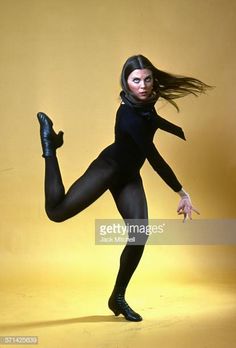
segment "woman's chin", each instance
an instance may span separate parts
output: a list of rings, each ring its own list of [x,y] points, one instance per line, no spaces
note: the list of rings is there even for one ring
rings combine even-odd
[[[146,101],[151,97],[148,95],[141,95],[137,96],[137,100],[138,99],[141,101]]]

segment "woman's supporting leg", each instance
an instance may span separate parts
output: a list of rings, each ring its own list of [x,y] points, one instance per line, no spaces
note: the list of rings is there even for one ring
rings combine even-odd
[[[114,289],[109,301],[109,306],[114,312],[117,315],[121,313],[125,316],[127,320],[136,321],[142,320],[141,316],[132,310],[128,305],[124,299],[125,291],[130,280],[143,254],[145,243],[148,237],[144,234],[137,234],[135,236],[135,245],[127,243],[120,257],[120,265]],[[148,214],[146,198],[141,178],[139,175],[134,179],[122,187],[111,191],[116,203],[118,209],[125,222],[128,219],[136,219],[135,224],[139,223],[142,225],[147,225],[148,221]]]
[[[43,156],[45,159],[45,207],[47,215],[52,221],[59,222],[63,221],[77,214],[91,204],[108,189],[116,173],[116,168],[111,164],[105,161],[103,158],[99,157],[91,163],[89,167],[86,171],[70,188],[67,193],[65,193],[58,162],[56,155],[56,148],[62,145],[63,141],[62,137],[63,133],[61,132],[57,135],[52,128],[53,124],[46,114],[40,113],[39,112],[38,117],[40,124],[40,132],[43,151]]]

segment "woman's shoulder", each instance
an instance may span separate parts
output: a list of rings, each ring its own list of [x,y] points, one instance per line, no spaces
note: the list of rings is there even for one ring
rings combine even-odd
[[[117,111],[117,114],[124,117],[131,119],[135,119],[136,118],[138,114],[137,109],[127,104],[123,103],[121,103]]]

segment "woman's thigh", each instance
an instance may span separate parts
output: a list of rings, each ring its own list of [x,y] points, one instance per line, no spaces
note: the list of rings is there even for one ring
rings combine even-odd
[[[127,225],[134,233],[129,233],[129,237],[135,236],[135,244],[145,244],[148,237],[143,232],[148,223],[148,213],[147,202],[145,193],[141,177],[138,172],[135,176],[126,180],[122,180],[120,184],[111,187],[110,190],[115,201],[117,208]]]
[[[147,219],[148,217],[147,201],[141,177],[139,173],[131,176],[127,176],[127,179],[123,176],[119,181],[119,182],[109,188],[115,201],[117,207],[123,219]]]
[[[83,175],[74,182],[67,192],[62,202],[53,209],[53,215],[60,221],[65,220],[75,215],[90,205],[104,193],[110,186],[117,174],[116,167],[102,158],[99,157],[93,161]]]

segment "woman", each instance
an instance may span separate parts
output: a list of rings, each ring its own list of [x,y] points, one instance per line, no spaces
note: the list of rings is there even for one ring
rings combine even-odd
[[[40,128],[41,141],[46,168],[45,173],[45,209],[50,220],[57,222],[61,222],[77,214],[88,206],[109,189],[114,199],[119,212],[124,220],[131,219],[141,219],[147,223],[148,219],[147,204],[140,171],[145,159],[149,161],[153,168],[172,189],[180,195],[180,200],[177,212],[184,215],[184,221],[188,218],[192,219],[192,211],[199,213],[192,206],[189,194],[185,192],[172,170],[161,156],[153,143],[154,132],[159,128],[171,133],[185,140],[184,134],[181,128],[171,123],[157,115],[154,106],[158,98],[164,98],[178,108],[173,99],[179,98],[191,93],[195,95],[205,92],[208,86],[197,79],[169,74],[158,69],[145,57],[141,55],[129,57],[125,63],[122,71],[121,80],[122,91],[120,95],[122,101],[116,115],[115,134],[115,142],[105,149],[99,155],[90,165],[84,174],[65,192],[55,151],[63,144],[63,132],[55,133],[52,121],[43,113],[38,113]],[[114,288],[107,304],[116,316],[122,313],[126,319],[132,321],[141,321],[142,317],[129,307],[124,297],[127,286],[142,256],[147,236],[134,245],[127,243],[120,257],[120,265]]]

